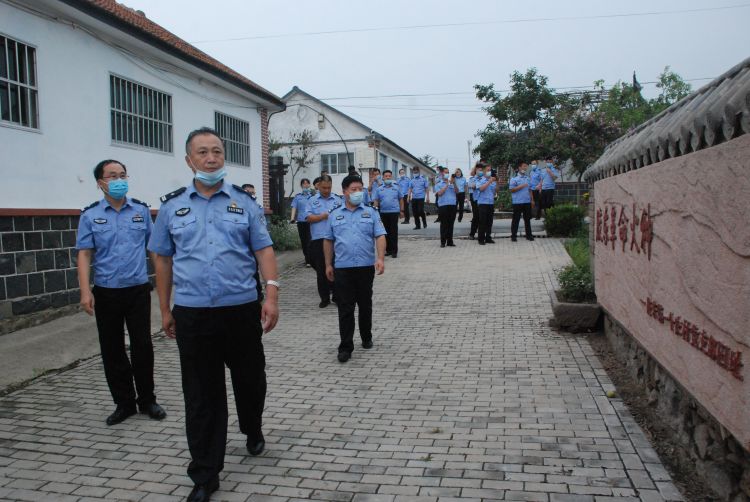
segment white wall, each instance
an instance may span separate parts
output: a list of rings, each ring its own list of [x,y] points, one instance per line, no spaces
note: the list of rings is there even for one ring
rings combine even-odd
[[[129,57],[84,31],[22,11],[0,2],[0,33],[36,47],[40,129],[35,131],[16,128],[0,122],[0,173],[4,176],[0,188],[0,208],[80,208],[101,197],[92,174],[93,167],[101,160],[111,158],[125,162],[131,177],[129,194],[158,208],[160,196],[190,182],[192,175],[184,160],[184,142],[190,130],[203,126],[214,127],[214,112],[219,111],[247,121],[251,124],[251,164],[249,168],[228,166],[228,181],[238,184],[253,183],[262,198],[261,120],[255,102],[173,66],[165,59],[159,66],[172,69],[168,72],[154,69],[139,58]],[[110,127],[109,87],[110,72],[172,95],[173,116],[173,154],[112,144]]]

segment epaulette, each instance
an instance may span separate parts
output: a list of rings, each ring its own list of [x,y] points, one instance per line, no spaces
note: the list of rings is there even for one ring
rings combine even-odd
[[[252,198],[253,197],[240,186],[235,184],[232,184],[232,187],[241,192],[247,196]]]
[[[144,206],[147,208],[151,207],[146,203],[137,199],[133,198],[130,198],[130,201]]]
[[[86,207],[81,210],[81,213],[83,213],[89,209],[90,209],[96,206],[101,202],[99,201],[97,201],[93,203]]]
[[[173,198],[174,198],[185,192],[186,188],[187,187],[181,187],[181,188],[160,197],[161,204],[165,203]]]

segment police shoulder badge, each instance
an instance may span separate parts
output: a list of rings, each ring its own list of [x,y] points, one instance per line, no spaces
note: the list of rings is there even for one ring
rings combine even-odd
[[[191,210],[192,209],[188,207],[184,207],[175,211],[175,215],[178,216],[184,216],[188,214]]]
[[[93,219],[93,222],[97,224],[103,224],[107,223],[107,219],[103,218],[97,218]]]

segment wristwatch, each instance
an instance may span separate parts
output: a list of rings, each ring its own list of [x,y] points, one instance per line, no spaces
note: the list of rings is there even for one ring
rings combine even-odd
[[[271,285],[277,287],[275,288],[280,289],[280,284],[278,281],[272,280],[267,280],[266,282],[266,286],[267,286]]]

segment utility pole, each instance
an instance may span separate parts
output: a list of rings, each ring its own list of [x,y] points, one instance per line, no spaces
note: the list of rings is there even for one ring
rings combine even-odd
[[[468,171],[469,170],[471,169],[472,159],[472,142],[471,140],[467,140],[468,151],[468,155],[469,163],[467,167]]]

